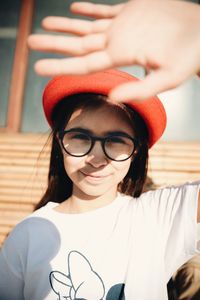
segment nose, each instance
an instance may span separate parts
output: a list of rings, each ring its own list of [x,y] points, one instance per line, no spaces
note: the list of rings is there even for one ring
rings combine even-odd
[[[87,156],[86,161],[86,162],[90,164],[94,167],[97,168],[106,165],[108,162],[107,158],[104,153],[102,147],[101,143],[100,141],[96,141],[92,149]]]

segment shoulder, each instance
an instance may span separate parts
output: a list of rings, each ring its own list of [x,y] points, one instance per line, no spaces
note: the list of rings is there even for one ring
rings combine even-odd
[[[143,193],[140,197],[135,200],[137,208],[145,212],[145,211],[153,213],[165,213],[173,211],[175,213],[178,209],[190,206],[192,209],[192,203],[196,204],[195,203],[197,198],[200,182],[196,182],[192,183],[187,183],[183,185],[177,186],[173,186],[165,187],[150,191]]]
[[[174,186],[161,187],[155,190],[152,190],[144,193],[137,199],[140,199],[140,201],[145,201],[158,198],[158,199],[163,198],[161,199],[176,198],[182,196],[183,198],[185,194],[192,193],[198,190],[200,186],[200,181],[196,181],[198,182],[191,182],[193,183],[188,182],[182,185]]]

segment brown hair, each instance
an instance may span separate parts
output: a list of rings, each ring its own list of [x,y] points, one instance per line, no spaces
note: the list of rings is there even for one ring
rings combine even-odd
[[[57,136],[58,130],[64,130],[73,112],[80,108],[88,109],[96,109],[107,104],[114,106],[118,106],[121,110],[125,111],[135,134],[135,138],[137,139],[138,143],[137,151],[132,162],[128,172],[123,181],[118,184],[118,191],[138,198],[142,192],[144,184],[146,179],[148,162],[148,134],[146,126],[142,118],[134,110],[123,104],[115,104],[108,102],[106,96],[92,93],[82,93],[69,96],[58,103],[53,112],[52,119],[52,143],[48,179],[48,186],[46,191],[39,203],[36,205],[35,210],[43,206],[50,201],[60,203],[70,197],[72,193],[72,187],[73,183],[67,174],[64,167],[63,156]]]

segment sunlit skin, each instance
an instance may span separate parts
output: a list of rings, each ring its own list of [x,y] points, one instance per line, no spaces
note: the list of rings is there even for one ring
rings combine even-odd
[[[68,175],[71,179],[73,183],[73,192],[71,197],[55,208],[57,210],[66,213],[80,213],[96,209],[104,206],[112,202],[116,198],[118,185],[126,175],[129,169],[131,163],[132,157],[125,161],[119,162],[113,161],[106,157],[102,149],[100,142],[96,142],[96,144],[88,155],[81,157],[74,157],[69,155],[63,151],[65,169]],[[125,111],[120,113],[111,107],[109,106],[104,106],[94,110],[84,110],[79,109],[73,113],[65,129],[68,130],[72,128],[80,127],[85,129],[89,129],[94,134],[100,136],[105,136],[107,132],[118,131],[122,131],[134,137],[133,130],[131,127],[130,122],[125,115]]]
[[[200,62],[199,58],[200,48],[200,32],[199,28],[200,20],[200,6],[188,1],[182,1],[138,0],[134,0],[123,3],[114,5],[85,2],[73,2],[70,8],[71,12],[79,15],[92,17],[95,20],[84,20],[80,18],[48,17],[41,22],[45,30],[66,33],[61,35],[34,34],[29,37],[28,41],[29,47],[35,50],[53,52],[69,56],[59,59],[43,59],[38,61],[35,66],[36,72],[43,76],[54,76],[60,74],[85,74],[102,70],[123,66],[139,65],[147,70],[147,76],[141,81],[125,83],[112,89],[109,96],[112,100],[118,101],[119,99],[125,101],[133,99],[145,99],[179,85],[196,73],[200,73]]]

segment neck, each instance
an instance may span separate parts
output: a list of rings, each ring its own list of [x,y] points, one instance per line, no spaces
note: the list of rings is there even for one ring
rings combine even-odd
[[[79,191],[78,194],[75,187],[73,190],[72,196],[62,203],[62,211],[64,211],[67,213],[83,213],[85,212],[94,210],[105,206],[113,202],[117,195],[117,191],[116,189],[107,191],[106,193],[102,195],[96,196],[87,195],[82,192]]]

